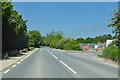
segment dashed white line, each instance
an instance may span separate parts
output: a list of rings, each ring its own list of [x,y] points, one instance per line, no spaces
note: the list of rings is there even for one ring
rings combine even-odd
[[[11,70],[9,69],[3,73],[5,73],[5,74],[9,72]]]
[[[20,64],[20,62],[17,63]]]
[[[77,72],[76,72],[66,64],[62,61],[60,60],[61,63],[65,66],[71,71],[75,74],[77,74]]]
[[[54,54],[53,56],[54,58],[58,59]],[[52,54],[49,50],[48,52],[51,54]]]
[[[53,57],[56,57],[54,58],[58,59],[54,54]]]
[[[23,61],[23,60],[24,59],[20,60]]]
[[[23,61],[25,58],[27,58],[28,56],[31,55],[33,52],[28,55],[23,59],[21,61]],[[9,68],[7,71],[4,72],[4,74],[8,73],[10,70]],[[13,66],[13,68],[16,67],[16,65]],[[20,62],[18,62],[17,64],[20,64]],[[35,52],[35,51],[34,51]]]
[[[49,51],[47,51],[51,54],[53,54]]]
[[[13,68],[17,66],[15,65],[14,65]]]

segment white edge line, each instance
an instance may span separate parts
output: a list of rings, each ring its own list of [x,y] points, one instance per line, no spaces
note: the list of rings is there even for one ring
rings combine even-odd
[[[23,61],[23,60],[24,59],[20,60]]]
[[[20,62],[17,63],[20,64]]]
[[[29,56],[24,57],[27,58]]]
[[[28,54],[24,59],[25,59],[30,56],[30,55],[36,51],[37,50],[33,51],[33,52]]]
[[[9,69],[3,73],[5,73],[5,74],[9,72],[11,70]]]
[[[77,72],[76,72],[66,64],[62,61],[60,59],[60,62],[70,70],[75,74],[77,74]]]
[[[15,65],[14,65],[13,68],[17,66]]]
[[[100,61],[101,63],[109,65],[116,67],[119,67],[116,65],[105,62]]]

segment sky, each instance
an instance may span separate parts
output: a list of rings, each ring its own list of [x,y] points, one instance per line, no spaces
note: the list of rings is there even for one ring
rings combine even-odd
[[[120,0],[12,0],[15,2],[118,2]]]
[[[118,3],[116,2],[13,2],[14,6],[14,8],[13,9],[18,11],[19,14],[22,15],[23,19],[26,20],[26,19],[28,20],[27,23],[28,30],[39,30],[42,36],[44,36],[48,33],[52,31],[63,31],[63,36],[66,37],[70,37],[75,39],[80,37],[82,38],[93,37],[91,38],[98,36],[106,34],[109,34],[114,35],[111,30],[113,29],[108,27],[107,27],[109,23],[108,19],[110,19],[110,13],[114,11],[118,5]]]

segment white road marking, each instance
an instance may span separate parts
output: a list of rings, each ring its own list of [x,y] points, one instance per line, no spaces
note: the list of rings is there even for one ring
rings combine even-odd
[[[56,57],[54,58],[58,59],[54,54],[53,57]]]
[[[20,60],[23,61],[23,60],[24,59]]]
[[[111,65],[117,67],[119,66],[116,65]]]
[[[60,60],[61,63],[65,66],[71,71],[75,74],[77,74],[77,72],[76,72],[66,64],[62,61]]]
[[[11,70],[9,69],[3,73],[5,73],[5,74],[9,72]]]
[[[101,63],[109,65],[116,67],[119,67],[116,65],[105,62],[100,61]]]
[[[23,59],[20,61],[22,61],[34,52],[37,50],[34,51],[28,55]],[[11,70],[9,69],[3,73],[5,73],[5,74],[9,72]],[[22,63],[20,62],[16,63],[18,64]],[[14,65],[13,68],[17,66],[15,65]]]
[[[50,54],[52,54],[51,51]]]
[[[31,55],[33,53],[38,50],[38,49],[28,54],[24,59],[25,59]]]
[[[27,58],[29,56],[24,57]]]
[[[20,62],[17,63],[20,64]]]
[[[17,66],[15,65],[14,65],[13,68]]]
[[[53,54],[49,51],[47,51],[51,54]]]

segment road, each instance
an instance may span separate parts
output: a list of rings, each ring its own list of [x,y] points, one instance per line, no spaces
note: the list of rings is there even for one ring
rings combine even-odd
[[[27,57],[23,60],[19,62],[15,65],[14,65],[7,70],[3,72],[3,78],[118,78],[118,68],[114,66],[107,64],[101,62],[97,57],[97,55],[100,53],[81,52],[79,51],[67,51],[57,50],[46,47],[39,49]]]

